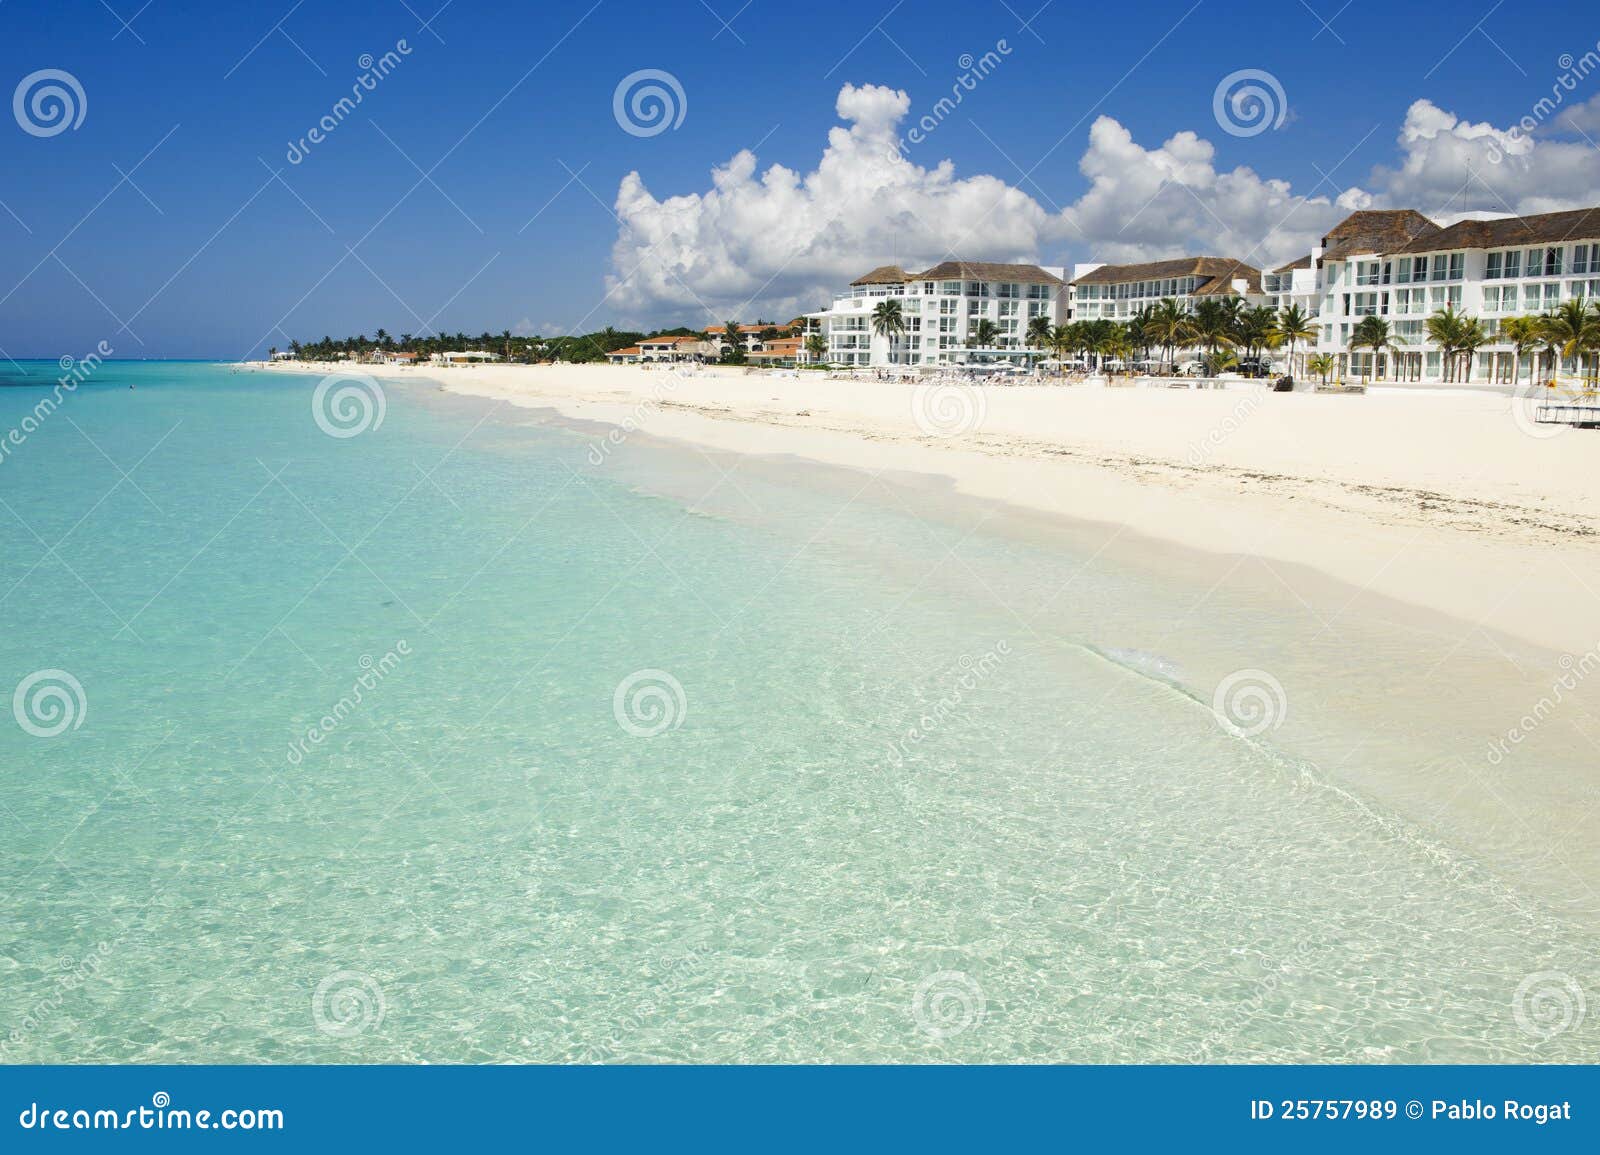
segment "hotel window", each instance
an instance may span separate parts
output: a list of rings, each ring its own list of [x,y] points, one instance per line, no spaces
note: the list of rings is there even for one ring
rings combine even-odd
[[[1463,289],[1459,286],[1452,286],[1447,288],[1446,293],[1447,304],[1452,308],[1459,310],[1461,308],[1463,296]]]
[[[962,292],[962,283],[958,281],[950,282],[950,281],[940,283],[940,293],[951,296],[959,296]]]
[[[1358,286],[1368,286],[1377,284],[1379,279],[1379,262],[1359,262],[1357,266],[1356,282]]]
[[[1520,275],[1520,261],[1521,255],[1519,251],[1509,251],[1504,254],[1504,278],[1509,279],[1517,279]]]
[[[1485,287],[1483,291],[1484,311],[1489,312],[1499,311],[1500,287]]]
[[[1384,261],[1382,268],[1382,283],[1387,284],[1391,283],[1393,265],[1393,261]]]
[[[933,282],[922,282],[922,294],[926,296],[933,295],[935,291],[935,286]]]
[[[1396,278],[1396,282],[1402,284],[1409,283],[1411,279],[1411,262],[1409,258],[1402,258],[1397,263]]]
[[[1585,245],[1581,244],[1574,247],[1571,272],[1575,274],[1581,274],[1591,271],[1600,271],[1600,245]]]
[[[1541,304],[1541,296],[1540,287],[1535,284],[1523,285],[1523,307],[1525,311],[1537,311]]]
[[[1543,285],[1543,306],[1547,309],[1554,307],[1559,303],[1560,293],[1560,285],[1556,282],[1550,282]]]
[[[1425,257],[1417,257],[1412,260],[1412,274],[1411,278],[1413,282],[1422,282],[1427,280],[1428,259]]]
[[[1488,280],[1500,279],[1502,260],[1502,254],[1498,252],[1487,253],[1486,267],[1484,277]]]
[[[1431,307],[1436,310],[1443,308],[1445,303],[1445,289],[1441,287],[1430,288],[1430,299]]]
[[[1545,250],[1544,275],[1549,276],[1559,276],[1562,272],[1562,265],[1563,249],[1559,247],[1550,247]]]
[[[1449,266],[1448,279],[1454,281],[1462,280],[1464,275],[1464,254],[1459,253],[1449,255]]]
[[[1448,267],[1448,257],[1444,254],[1439,254],[1432,257],[1432,265],[1431,280],[1440,281],[1445,280]]]
[[[1372,316],[1378,313],[1378,293],[1355,293],[1352,315],[1359,316]]]

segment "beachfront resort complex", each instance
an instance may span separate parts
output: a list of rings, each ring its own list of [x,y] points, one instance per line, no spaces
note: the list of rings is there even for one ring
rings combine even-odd
[[[1580,373],[1584,343],[1556,340],[1563,309],[1596,315],[1600,291],[1600,207],[1574,211],[1439,225],[1414,210],[1359,210],[1337,225],[1304,257],[1268,271],[1235,257],[1189,256],[1132,265],[1081,263],[1072,268],[949,260],[920,273],[883,265],[857,278],[824,310],[806,315],[806,330],[822,335],[827,347],[814,359],[849,368],[921,368],[1008,362],[1023,366],[1074,353],[1070,337],[1052,331],[1077,322],[1112,322],[1128,339],[1115,363],[1172,370],[1229,344],[1192,321],[1207,314],[1294,313],[1298,335],[1285,343],[1282,326],[1261,343],[1282,370],[1405,380],[1496,383],[1530,378],[1538,365]],[[1546,318],[1555,324],[1510,324],[1513,318]],[[1159,328],[1162,311],[1170,318],[1166,333]],[[1175,312],[1192,323],[1170,325]],[[811,356],[800,342],[799,360]]]

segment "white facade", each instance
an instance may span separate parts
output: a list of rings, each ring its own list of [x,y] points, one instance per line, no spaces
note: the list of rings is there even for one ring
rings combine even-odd
[[[812,326],[828,340],[827,362],[849,367],[910,367],[1026,359],[1032,355],[1024,338],[1030,320],[1043,315],[1053,325],[1067,322],[1068,300],[1063,268],[985,263],[947,262],[923,273],[908,273],[892,268],[879,269],[859,279],[826,310],[807,315],[809,332]],[[876,306],[887,299],[900,301],[905,333],[892,335],[874,333],[872,315]],[[980,319],[993,321],[999,334],[993,346],[978,348],[967,343]]]
[[[1525,352],[1518,365],[1513,347],[1498,338],[1505,318],[1544,314],[1570,300],[1600,300],[1600,209],[1489,221],[1466,221],[1442,230],[1425,231],[1404,244],[1339,244],[1312,250],[1310,266],[1263,275],[1263,288],[1274,308],[1295,304],[1314,316],[1319,330],[1313,351],[1335,356],[1341,375],[1434,382],[1448,379],[1441,352],[1427,337],[1426,319],[1447,307],[1479,321],[1490,339],[1452,379],[1476,383],[1504,383],[1533,377],[1537,352]],[[1379,354],[1349,349],[1350,334],[1366,315],[1387,320],[1396,348]],[[1579,371],[1574,359],[1563,364],[1565,372]]]

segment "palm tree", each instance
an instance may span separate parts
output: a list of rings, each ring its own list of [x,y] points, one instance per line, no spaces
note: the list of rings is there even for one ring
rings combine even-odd
[[[1336,359],[1331,354],[1316,354],[1309,358],[1306,365],[1307,371],[1319,375],[1322,384],[1326,385],[1328,376],[1336,366]]]
[[[1193,316],[1193,336],[1205,346],[1208,353],[1215,354],[1220,347],[1233,344],[1235,333],[1235,323],[1237,315],[1237,305],[1231,306],[1216,298],[1205,298],[1196,305]]]
[[[889,299],[881,302],[874,307],[872,318],[873,331],[879,336],[894,337],[903,334],[906,328],[902,308],[902,302],[898,299]]]
[[[1071,325],[1063,324],[1052,327],[1049,334],[1048,346],[1059,362],[1058,369],[1061,374],[1065,375],[1065,363],[1068,355],[1072,352],[1076,338]]]
[[[1428,337],[1441,351],[1445,381],[1453,381],[1455,360],[1459,347],[1459,339],[1462,334],[1464,317],[1455,310],[1454,305],[1447,305],[1445,309],[1438,311],[1426,319],[1425,326]]]
[[[1164,298],[1156,305],[1151,307],[1150,315],[1145,325],[1145,333],[1162,348],[1166,354],[1165,360],[1171,364],[1176,348],[1191,340],[1194,334],[1192,321],[1188,313],[1171,298]]]
[[[966,343],[969,348],[994,348],[999,338],[999,330],[995,322],[987,318],[980,318],[969,330]]]
[[[1514,353],[1513,376],[1513,386],[1520,382],[1520,362],[1529,350],[1537,347],[1542,341],[1541,330],[1542,324],[1539,318],[1527,316],[1509,317],[1501,323],[1501,336],[1505,343],[1512,345]]]
[[[1041,315],[1031,318],[1026,329],[1026,343],[1028,347],[1038,350],[1045,350],[1049,348],[1052,329],[1050,319],[1046,316]]]
[[[1212,377],[1217,377],[1223,372],[1237,365],[1239,360],[1235,353],[1225,348],[1221,348],[1207,354],[1204,360],[1206,375]]]
[[[1456,339],[1457,350],[1462,362],[1462,380],[1470,380],[1473,357],[1479,348],[1491,340],[1478,319],[1465,315],[1461,320]]]
[[[1352,331],[1348,344],[1352,352],[1364,348],[1371,349],[1373,354],[1372,369],[1376,370],[1378,357],[1385,348],[1393,349],[1396,343],[1391,333],[1389,323],[1381,317],[1369,315],[1363,318]],[[1363,381],[1368,376],[1363,373]]]
[[[1591,350],[1600,348],[1600,308],[1592,307],[1590,302],[1580,298],[1567,301],[1541,319],[1544,336],[1549,344],[1558,348],[1562,357],[1575,360],[1582,373],[1584,355]]]
[[[818,333],[813,333],[805,339],[805,347],[813,362],[820,362],[824,357],[828,348],[827,340]]]
[[[724,337],[726,344],[726,348],[723,353],[723,360],[731,364],[742,364],[745,359],[741,328],[736,321],[729,320],[724,323]]]
[[[1279,340],[1288,345],[1289,351],[1290,373],[1294,371],[1295,346],[1301,341],[1314,341],[1317,336],[1317,327],[1310,315],[1297,305],[1290,305],[1280,311],[1274,323],[1274,331]]]

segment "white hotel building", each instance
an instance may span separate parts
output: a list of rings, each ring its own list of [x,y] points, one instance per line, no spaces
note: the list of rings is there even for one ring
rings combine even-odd
[[[982,262],[946,261],[924,272],[910,273],[896,266],[882,266],[856,279],[828,310],[806,315],[808,331],[820,332],[828,341],[827,362],[852,367],[914,367],[978,361],[1028,361],[1032,354],[1024,342],[1029,321],[1043,315],[1054,325],[1067,321],[1068,305],[1064,268]],[[905,332],[891,337],[873,332],[872,310],[884,300],[899,300]],[[968,338],[980,319],[992,320],[999,335],[993,347],[969,347]]]
[[[1440,350],[1427,340],[1425,319],[1447,306],[1480,321],[1491,340],[1473,356],[1465,380],[1477,383],[1510,382],[1515,372],[1529,379],[1532,353],[1515,368],[1512,346],[1496,340],[1505,317],[1542,314],[1571,299],[1600,300],[1600,208],[1490,220],[1468,220],[1443,228],[1414,210],[1357,211],[1331,230],[1306,257],[1267,272],[1227,257],[1187,257],[1135,265],[1078,264],[1069,283],[1062,268],[950,261],[920,274],[887,265],[859,278],[826,310],[807,317],[828,340],[827,361],[846,366],[928,366],[969,361],[1024,360],[1043,353],[1026,347],[1028,320],[1047,315],[1052,325],[1083,320],[1128,320],[1142,308],[1169,297],[1190,309],[1207,297],[1231,296],[1276,309],[1295,304],[1314,319],[1319,336],[1304,352],[1334,355],[1340,375],[1437,382],[1445,377]],[[1396,348],[1379,354],[1349,349],[1350,332],[1367,315],[1387,319]],[[907,332],[893,339],[872,332],[872,308],[888,298],[900,299]],[[1001,335],[994,348],[968,348],[969,327],[982,317],[994,321]]]

